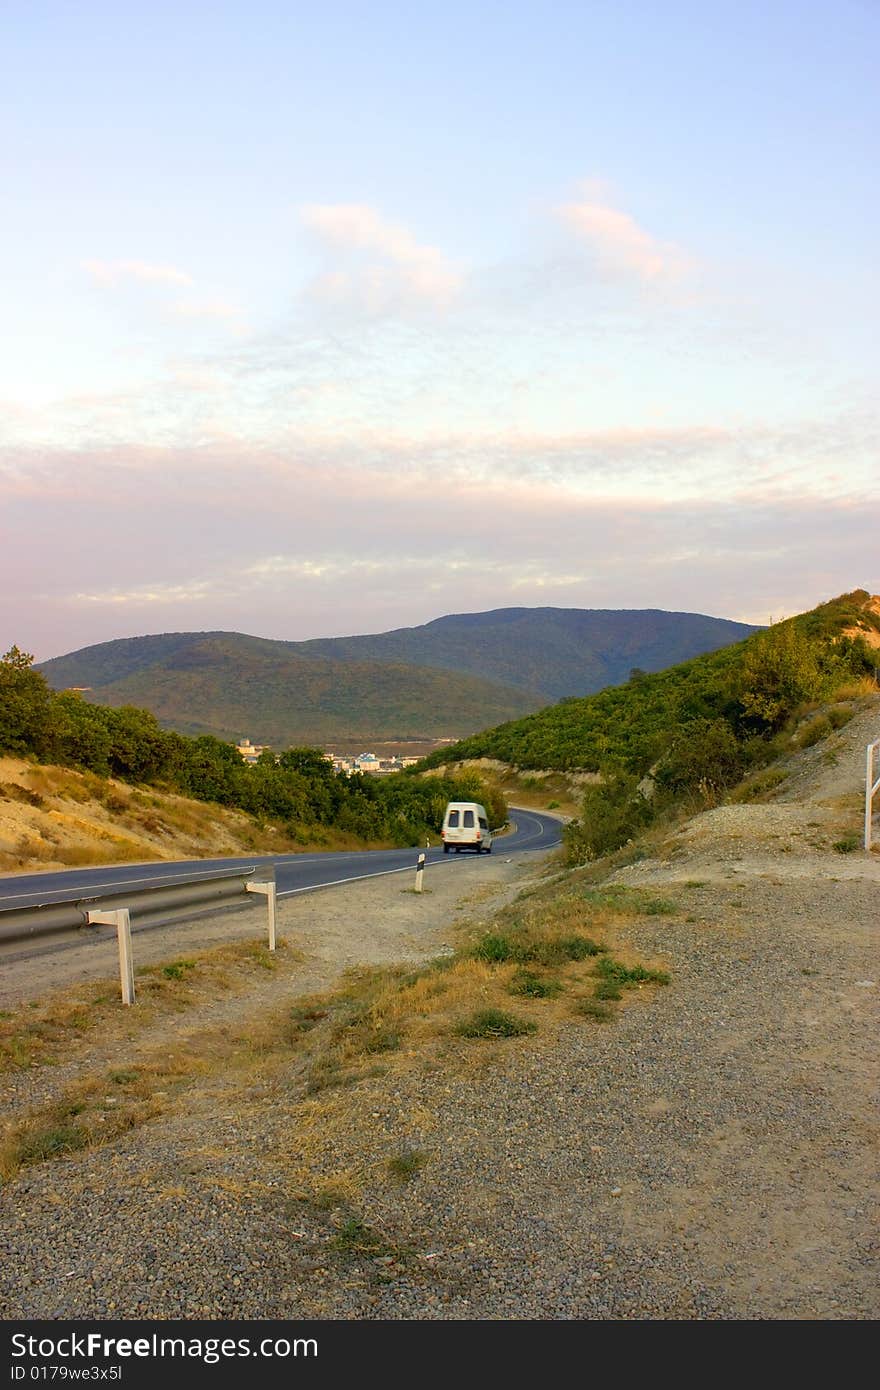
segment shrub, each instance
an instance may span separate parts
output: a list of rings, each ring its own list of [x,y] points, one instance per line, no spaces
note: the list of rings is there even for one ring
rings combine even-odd
[[[635,775],[619,771],[611,773],[604,782],[587,788],[583,797],[580,817],[564,827],[562,832],[569,862],[573,864],[583,863],[618,849],[649,823],[652,817],[652,807],[638,789],[638,779]]]
[[[506,937],[501,935],[487,935],[482,938],[473,949],[473,955],[477,958],[490,963],[501,963],[517,958],[515,945]]]
[[[597,962],[596,971],[601,978],[619,987],[629,987],[645,982],[652,982],[665,985],[669,983],[669,976],[666,972],[647,968],[640,965],[628,967],[608,956],[604,956]]]
[[[849,853],[859,848],[861,844],[861,839],[856,833],[849,833],[833,843],[833,849],[839,853]]]
[[[180,980],[184,980],[190,971],[194,970],[196,965],[195,961],[189,960],[179,960],[162,966],[162,974],[166,979]]]
[[[580,961],[598,955],[607,949],[590,938],[577,934],[558,938],[558,946],[568,960]]]
[[[769,768],[757,774],[743,782],[730,793],[730,801],[734,803],[745,803],[757,800],[770,792],[786,780],[787,774],[780,769]]]
[[[673,915],[677,912],[678,908],[676,903],[670,900],[659,898],[651,899],[638,906],[638,911],[645,915]]]
[[[836,730],[840,729],[853,718],[854,712],[852,709],[846,706],[841,705],[831,707],[828,711],[827,716],[832,728]]]
[[[490,1008],[477,1011],[468,1019],[459,1024],[455,1031],[461,1036],[471,1038],[502,1038],[519,1036],[536,1032],[538,1027],[531,1021],[523,1020],[498,1009]]]
[[[793,740],[798,748],[805,749],[814,745],[831,733],[832,725],[827,715],[820,714],[815,716],[800,727],[796,732]]]
[[[655,779],[659,787],[673,794],[698,791],[704,794],[717,792],[738,781],[744,769],[744,756],[733,730],[725,719],[699,719],[687,722],[681,728],[680,736],[656,771]]]
[[[583,1016],[591,1018],[599,1022],[609,1021],[614,1015],[608,1004],[595,996],[576,1000],[575,1011]],[[619,990],[617,997],[620,997]]]
[[[546,998],[553,997],[561,991],[562,986],[559,981],[551,978],[544,978],[534,973],[524,969],[518,969],[511,980],[509,988],[512,994],[535,998]]]

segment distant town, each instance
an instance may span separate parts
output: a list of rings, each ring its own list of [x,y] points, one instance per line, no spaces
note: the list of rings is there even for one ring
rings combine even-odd
[[[325,750],[324,755],[333,766],[334,771],[350,775],[357,773],[376,775],[387,775],[399,772],[418,763],[430,749],[426,748],[417,754],[396,753],[383,758],[371,751],[352,755]],[[267,745],[253,744],[249,738],[242,738],[236,745],[237,751],[246,763],[253,764],[257,762],[261,754],[268,749]],[[432,741],[430,747],[454,743],[455,739],[448,738]]]

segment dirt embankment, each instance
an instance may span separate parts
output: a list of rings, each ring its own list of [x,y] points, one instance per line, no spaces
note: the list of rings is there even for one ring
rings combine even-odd
[[[40,765],[10,757],[0,757],[0,874],[116,863],[127,863],[260,853],[293,852],[315,848],[332,849],[363,848],[362,842],[328,829],[320,844],[294,840],[281,829],[260,825],[243,812],[191,800],[185,797],[61,767]]]

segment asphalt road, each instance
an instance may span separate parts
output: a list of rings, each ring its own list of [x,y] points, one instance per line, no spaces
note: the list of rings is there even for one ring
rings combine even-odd
[[[274,864],[278,898],[395,872],[413,871],[420,851],[411,847],[404,849],[225,858],[115,866],[0,877],[0,911],[61,902],[108,893],[118,893],[125,887],[144,888],[183,882],[220,869],[242,870],[249,866]],[[560,821],[530,810],[510,808],[515,830],[495,840],[492,853],[505,855],[550,850],[560,842]],[[444,856],[440,842],[425,850],[427,862],[451,869],[466,857],[473,860],[473,852]]]

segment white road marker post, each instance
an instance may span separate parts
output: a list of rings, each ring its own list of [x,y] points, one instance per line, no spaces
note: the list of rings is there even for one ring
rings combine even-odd
[[[874,781],[874,749],[880,750],[880,740],[876,740],[871,744],[867,745],[866,750],[865,805],[864,830],[864,847],[866,851],[870,851],[872,846],[872,833],[873,799],[880,788],[880,776]]]
[[[119,952],[119,956],[122,1002],[128,1006],[135,1004],[135,994],[129,908],[108,911],[92,910],[87,911],[88,924],[99,924],[112,925],[116,927]]]
[[[423,876],[426,857],[425,852],[419,853],[416,875],[415,892],[420,894],[423,890]]]
[[[268,916],[268,942],[270,952],[274,952],[276,948],[276,885],[274,881],[266,882],[247,882],[246,891],[263,895],[267,898]]]

